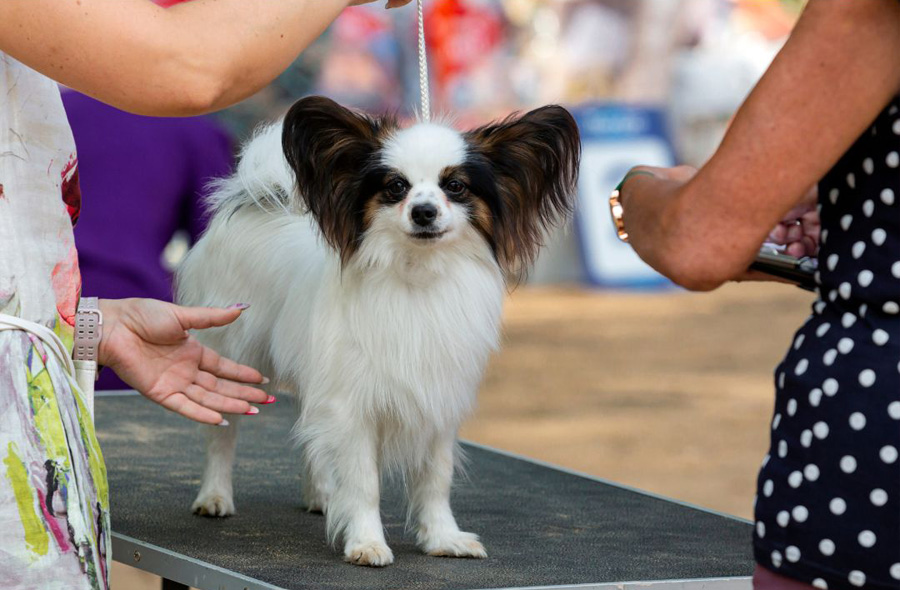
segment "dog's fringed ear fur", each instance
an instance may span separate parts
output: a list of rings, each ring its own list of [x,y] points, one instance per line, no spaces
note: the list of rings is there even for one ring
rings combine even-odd
[[[536,109],[521,116],[514,115],[502,121],[484,126],[467,133],[466,137],[473,152],[471,156],[487,164],[493,173],[498,193],[496,202],[489,202],[493,216],[492,245],[498,262],[512,281],[522,280],[541,247],[545,232],[562,221],[573,210],[581,151],[580,135],[576,122],[567,110],[555,104]]]
[[[377,119],[356,113],[324,97],[313,96],[301,99],[292,106],[284,119],[282,137],[283,152],[294,173],[299,195],[305,207],[316,220],[327,243],[339,253],[345,264],[357,249],[363,233],[363,211],[367,195],[363,195],[363,184],[367,171],[378,163],[372,160],[383,137],[397,128],[396,120],[389,117]]]

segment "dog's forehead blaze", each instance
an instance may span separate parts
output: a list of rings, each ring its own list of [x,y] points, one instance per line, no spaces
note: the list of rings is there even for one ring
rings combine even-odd
[[[383,164],[402,172],[411,183],[427,180],[433,181],[437,180],[442,170],[450,166],[458,166],[465,161],[467,146],[463,136],[458,132],[448,127],[430,123],[420,123],[394,133],[386,140],[382,160]]]

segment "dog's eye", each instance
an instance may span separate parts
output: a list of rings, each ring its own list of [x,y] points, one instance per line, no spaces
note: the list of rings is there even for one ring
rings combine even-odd
[[[464,191],[466,187],[463,183],[454,179],[447,182],[444,187],[445,191],[450,195],[455,196],[461,195]]]
[[[387,186],[387,191],[389,195],[396,198],[403,197],[407,190],[407,184],[403,180],[397,179],[390,182]]]

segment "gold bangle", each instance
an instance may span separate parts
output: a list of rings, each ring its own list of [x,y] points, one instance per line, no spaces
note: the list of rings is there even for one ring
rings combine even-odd
[[[632,177],[640,174],[656,177],[656,175],[651,172],[643,170],[638,170],[634,171],[629,171],[623,178],[612,192],[609,198],[610,212],[619,239],[624,242],[628,243],[628,232],[625,230],[623,217],[624,211],[620,198],[621,190],[625,182]]]

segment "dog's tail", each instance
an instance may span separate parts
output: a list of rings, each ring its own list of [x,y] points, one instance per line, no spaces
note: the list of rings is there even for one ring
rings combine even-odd
[[[295,191],[293,175],[284,157],[282,147],[282,122],[260,126],[249,140],[243,145],[236,170],[231,176],[214,180],[209,183],[210,192],[206,202],[207,209],[213,214],[229,216],[238,209],[244,206],[254,206],[262,209],[297,214],[301,212],[301,205]]]

